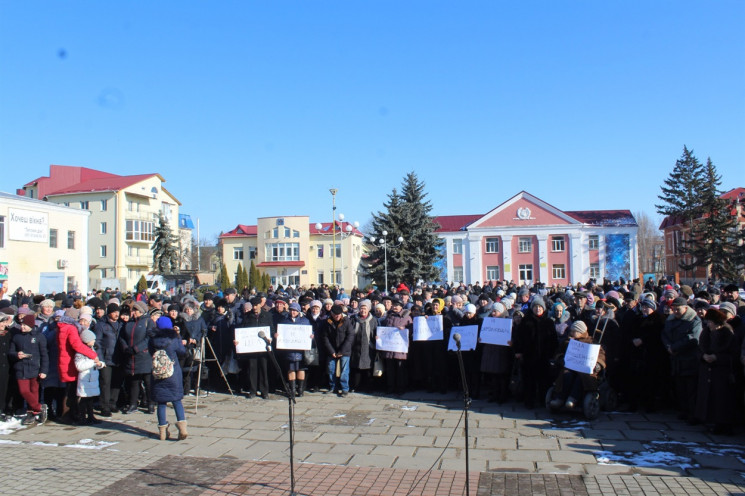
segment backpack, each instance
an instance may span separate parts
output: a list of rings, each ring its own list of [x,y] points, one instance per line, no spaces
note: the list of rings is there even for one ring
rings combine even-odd
[[[169,357],[164,349],[159,349],[153,354],[152,361],[152,374],[155,379],[166,379],[172,376],[174,371],[174,361]]]

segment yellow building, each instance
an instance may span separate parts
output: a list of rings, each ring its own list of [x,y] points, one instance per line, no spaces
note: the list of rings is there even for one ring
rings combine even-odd
[[[363,234],[348,222],[336,221],[334,231],[330,222],[321,224],[310,223],[308,216],[260,217],[255,225],[239,225],[234,229],[221,235],[222,256],[229,275],[234,281],[239,263],[248,270],[252,260],[261,272],[268,274],[274,287],[292,285],[308,287],[312,284],[336,284],[346,289],[363,286],[364,276],[360,272],[360,262],[363,251]]]
[[[56,204],[7,193],[0,193],[0,280],[7,280],[10,293],[19,287],[41,294],[79,290],[84,293],[88,291],[88,230],[90,213]]]
[[[178,223],[180,202],[162,186],[166,179],[158,174],[150,174],[123,176],[81,167],[50,165],[50,176],[38,178],[22,187],[26,197],[43,199],[75,209],[84,210],[89,213],[89,234],[87,238],[88,250],[88,284],[90,288],[118,287],[123,290],[134,288],[141,276],[146,275],[154,269],[152,247],[159,214],[163,214],[174,234],[178,237],[179,229]]]

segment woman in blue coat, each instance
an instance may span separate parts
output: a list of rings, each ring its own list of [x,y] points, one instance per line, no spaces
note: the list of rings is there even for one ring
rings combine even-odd
[[[164,350],[173,363],[173,372],[170,377],[159,379],[153,376],[151,380],[152,388],[152,400],[157,403],[157,415],[160,441],[169,439],[168,424],[166,417],[167,402],[171,402],[177,418],[178,440],[187,439],[187,428],[184,409],[182,404],[183,390],[182,370],[179,364],[179,358],[186,355],[185,342],[178,332],[174,330],[172,320],[168,317],[160,317],[156,323],[157,329],[154,335],[149,339],[148,348],[151,355],[155,354],[157,350]]]

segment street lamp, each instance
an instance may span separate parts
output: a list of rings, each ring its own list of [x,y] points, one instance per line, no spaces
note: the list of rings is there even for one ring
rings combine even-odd
[[[377,238],[377,242],[384,248],[384,263],[385,285],[385,294],[388,294],[389,289],[388,284],[387,254],[387,249],[388,245],[387,238],[388,232],[383,229],[381,238]],[[401,236],[397,237],[398,244],[393,245],[394,248],[401,245],[405,239]],[[371,236],[370,240],[373,244],[376,242],[376,238]]]
[[[338,235],[340,239],[340,244],[343,244],[343,240],[353,234],[355,230],[359,228],[359,222],[356,221],[352,223],[347,222],[345,227],[344,218],[346,217],[341,212],[338,216],[340,224],[337,229],[336,214],[335,196],[338,190],[334,188],[329,190],[332,195],[332,213],[331,234],[324,234],[320,231],[323,227],[321,223],[316,223],[315,226],[319,234],[323,236],[332,236],[332,285],[337,284],[336,275],[336,244],[337,230],[339,231]],[[340,276],[338,282],[341,288],[343,286],[343,272],[344,268],[343,257],[343,246],[340,250],[341,258],[341,267]]]

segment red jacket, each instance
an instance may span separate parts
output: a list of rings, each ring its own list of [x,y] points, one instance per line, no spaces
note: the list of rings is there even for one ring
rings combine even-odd
[[[59,357],[58,365],[61,382],[73,382],[77,380],[78,373],[74,361],[75,354],[80,353],[94,360],[98,358],[96,351],[82,343],[79,334],[78,329],[71,319],[66,322],[64,317],[58,324],[59,333],[58,335]]]

